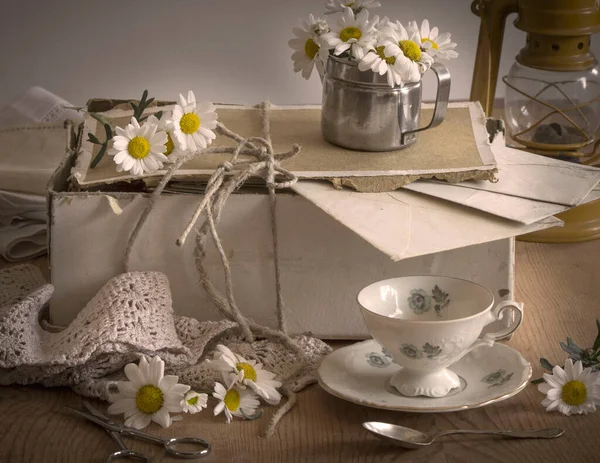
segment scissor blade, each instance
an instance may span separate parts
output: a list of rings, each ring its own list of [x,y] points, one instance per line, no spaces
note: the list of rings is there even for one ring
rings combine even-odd
[[[109,420],[105,419],[77,409],[67,406],[63,408],[73,414],[77,415],[98,425],[109,430],[118,432],[122,429],[119,426]]]
[[[83,404],[86,409],[93,415],[101,419],[105,422],[112,425],[117,425],[111,419],[104,415],[90,404],[89,402],[83,400]]]

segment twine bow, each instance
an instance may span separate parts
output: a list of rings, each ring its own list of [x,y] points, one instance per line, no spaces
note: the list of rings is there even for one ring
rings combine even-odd
[[[212,299],[222,316],[239,324],[244,335],[249,342],[254,341],[254,333],[269,338],[278,340],[297,352],[301,352],[287,333],[285,306],[281,292],[281,277],[279,263],[278,237],[275,211],[276,189],[289,188],[297,181],[296,175],[281,166],[281,161],[295,156],[300,150],[300,146],[295,143],[287,153],[275,154],[271,143],[269,117],[270,103],[265,102],[260,105],[263,137],[243,138],[220,123],[217,128],[218,133],[239,142],[236,147],[216,147],[203,150],[178,159],[168,170],[159,183],[152,195],[150,202],[140,217],[131,235],[125,254],[125,271],[129,271],[131,251],[142,227],[165,187],[177,170],[186,162],[202,154],[217,153],[233,153],[231,160],[222,162],[211,176],[208,182],[203,196],[187,226],[177,241],[177,246],[182,246],[203,213],[207,218],[196,231],[195,261],[199,274],[200,283]],[[233,292],[233,284],[229,262],[216,229],[224,205],[231,193],[239,188],[252,176],[259,176],[265,179],[269,195],[273,241],[277,304],[278,331],[259,325],[245,318],[237,306]],[[209,275],[204,266],[206,251],[206,240],[210,233],[220,258],[225,276],[226,294],[221,294],[214,286]]]
[[[205,193],[186,228],[177,241],[177,246],[182,246],[203,213],[207,218],[197,230],[194,252],[200,283],[217,307],[222,316],[237,323],[248,342],[254,341],[256,334],[262,337],[280,342],[297,354],[296,367],[292,368],[286,377],[280,378],[283,383],[282,392],[288,399],[271,418],[265,432],[266,437],[273,434],[279,421],[296,404],[297,396],[289,387],[289,381],[304,370],[308,364],[301,349],[287,333],[285,304],[282,297],[277,228],[275,210],[277,189],[288,188],[297,181],[297,176],[280,166],[281,162],[294,156],[300,151],[300,145],[294,144],[289,152],[278,154],[274,154],[270,136],[270,102],[264,102],[260,105],[263,137],[242,138],[219,122],[217,132],[238,142],[237,147],[212,147],[178,159],[168,170],[153,193],[149,203],[141,215],[131,235],[125,252],[124,263],[125,271],[129,272],[131,252],[139,233],[165,187],[177,170],[186,162],[202,154],[219,153],[233,153],[231,160],[222,162],[211,176],[206,187]],[[252,176],[260,176],[265,180],[269,196],[273,242],[275,275],[276,283],[278,330],[259,325],[244,317],[237,306],[233,293],[233,285],[230,266],[216,228],[224,205],[230,194],[244,184]],[[226,294],[221,294],[214,286],[204,266],[206,251],[206,240],[210,233],[221,260],[225,276]]]

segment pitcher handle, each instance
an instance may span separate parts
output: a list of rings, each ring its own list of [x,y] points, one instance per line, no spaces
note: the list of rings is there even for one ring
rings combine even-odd
[[[435,127],[441,124],[444,119],[448,104],[451,85],[451,79],[449,70],[442,64],[436,62],[431,65],[431,70],[433,70],[436,75],[438,85],[433,116],[429,124],[425,127],[413,130],[402,132],[401,143],[404,144],[406,136]]]

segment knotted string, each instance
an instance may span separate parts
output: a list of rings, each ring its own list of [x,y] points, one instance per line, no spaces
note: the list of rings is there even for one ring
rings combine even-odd
[[[219,122],[216,132],[239,142],[236,147],[216,147],[199,151],[178,159],[168,170],[155,189],[149,202],[139,219],[131,235],[126,249],[124,262],[125,272],[130,270],[131,252],[141,230],[162,192],[177,170],[186,162],[202,154],[215,153],[232,153],[232,159],[221,163],[209,179],[203,196],[187,226],[177,241],[178,247],[183,245],[203,212],[207,218],[197,231],[195,253],[195,262],[199,273],[200,283],[212,299],[222,316],[239,324],[244,335],[249,342],[254,341],[254,333],[279,340],[295,351],[300,351],[287,333],[286,313],[281,288],[281,275],[279,261],[278,239],[276,217],[276,197],[275,190],[290,187],[297,181],[296,175],[280,166],[280,162],[297,154],[301,149],[296,143],[289,152],[275,155],[270,140],[270,126],[269,121],[270,103],[265,102],[260,105],[262,120],[262,129],[264,137],[252,137],[245,139],[236,134]],[[242,315],[235,301],[230,265],[224,250],[216,228],[224,205],[231,193],[243,185],[249,177],[260,175],[265,179],[269,194],[271,221],[271,228],[273,237],[277,317],[279,330],[274,330],[251,322]],[[204,266],[206,251],[206,240],[209,233],[212,237],[223,267],[225,277],[226,295],[224,296],[217,290]]]
[[[222,316],[237,323],[248,342],[254,342],[255,335],[280,342],[301,357],[302,351],[287,332],[286,312],[282,294],[276,214],[276,190],[291,187],[297,180],[296,175],[279,165],[282,161],[295,156],[300,150],[300,145],[294,144],[289,152],[275,154],[271,143],[269,118],[270,112],[270,102],[265,102],[260,105],[262,121],[262,137],[243,138],[219,122],[217,132],[238,142],[236,147],[215,147],[202,150],[180,158],[171,165],[155,189],[148,204],[138,220],[132,232],[125,252],[124,265],[126,273],[130,271],[131,252],[141,230],[162,192],[175,173],[183,164],[200,155],[215,153],[232,153],[232,159],[222,162],[208,180],[204,194],[184,231],[176,242],[178,246],[183,246],[192,230],[196,230],[196,239],[194,251],[195,261],[199,276],[200,283],[212,300]],[[231,194],[253,176],[260,176],[265,179],[269,197],[275,273],[278,330],[259,325],[243,316],[237,305],[233,292],[233,283],[230,264],[217,231],[217,227],[224,205]],[[214,285],[204,265],[206,254],[206,242],[210,234],[221,261],[225,278],[225,295],[221,294]],[[266,437],[271,435],[280,419],[296,404],[296,395],[285,386],[286,382],[305,367],[300,357],[297,368],[293,370],[287,378],[281,378],[284,383],[282,391],[288,400],[272,417],[265,433]],[[196,223],[204,213],[205,220],[198,229]]]

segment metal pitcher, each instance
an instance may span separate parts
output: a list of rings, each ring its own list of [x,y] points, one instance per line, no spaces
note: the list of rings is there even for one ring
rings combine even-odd
[[[443,120],[447,108],[451,83],[450,74],[446,67],[438,63],[434,63],[431,68],[437,76],[438,86],[433,118],[426,127],[420,128],[420,115],[422,95],[422,87],[421,82],[392,87],[388,85],[386,77],[371,71],[360,72],[356,63],[329,55],[323,80],[322,120],[321,121],[323,138],[332,144],[355,150],[376,152],[398,150],[406,147],[416,142],[418,132],[438,126]]]

